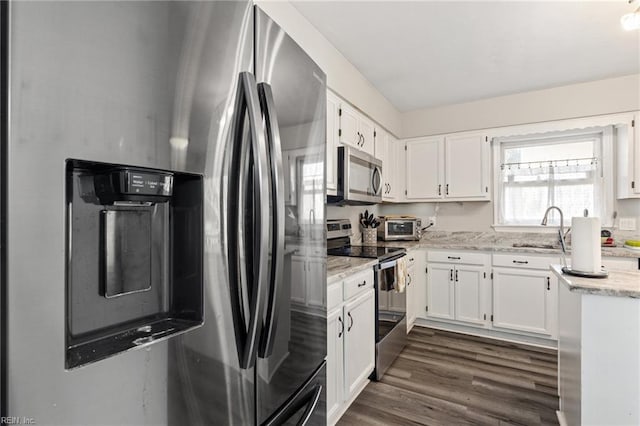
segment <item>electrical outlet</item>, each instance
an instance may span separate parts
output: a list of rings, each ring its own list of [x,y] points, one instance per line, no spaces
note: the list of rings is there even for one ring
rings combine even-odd
[[[622,218],[622,216],[619,220],[619,229],[623,231],[635,231],[636,229],[636,219],[632,217],[628,217]]]
[[[432,226],[435,226],[436,224],[436,216],[430,216],[428,219],[430,224],[432,224]]]

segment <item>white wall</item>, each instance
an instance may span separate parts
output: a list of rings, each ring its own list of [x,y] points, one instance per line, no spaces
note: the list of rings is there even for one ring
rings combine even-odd
[[[255,3],[263,10],[291,36],[313,59],[324,71],[327,75],[327,83],[328,87],[355,106],[394,135],[401,135],[401,115],[385,97],[381,95],[361,73],[294,7],[287,1],[256,0]]]
[[[407,112],[402,115],[402,137],[411,137],[524,124],[563,119],[631,111],[640,109],[640,74],[633,75],[516,94],[459,104]]]

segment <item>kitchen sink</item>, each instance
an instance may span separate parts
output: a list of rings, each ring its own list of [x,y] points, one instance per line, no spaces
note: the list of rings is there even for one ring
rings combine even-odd
[[[514,243],[511,247],[518,248],[530,248],[549,249],[560,249],[560,245],[551,244],[547,243]]]

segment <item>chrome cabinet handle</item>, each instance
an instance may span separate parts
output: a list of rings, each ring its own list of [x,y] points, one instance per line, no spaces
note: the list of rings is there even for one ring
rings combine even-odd
[[[270,167],[271,216],[272,237],[270,247],[272,255],[268,275],[269,281],[267,307],[263,337],[260,343],[259,356],[263,358],[269,357],[273,353],[274,339],[277,328],[278,296],[282,280],[284,260],[284,224],[285,220],[284,201],[284,179],[281,141],[277,116],[271,86],[266,83],[259,83],[258,88],[258,93],[266,128],[268,154]]]
[[[341,330],[339,331],[338,338],[342,337],[342,336],[344,332],[344,323],[341,317],[339,315],[338,320],[341,326]]]
[[[354,322],[350,312],[348,312],[348,316],[350,320],[350,325],[348,327],[347,331],[350,332],[350,331],[353,326]]]

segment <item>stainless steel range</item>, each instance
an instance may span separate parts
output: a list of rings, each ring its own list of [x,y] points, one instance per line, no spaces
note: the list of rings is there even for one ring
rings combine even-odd
[[[327,255],[378,259],[378,264],[374,265],[376,308],[375,326],[376,358],[375,369],[370,378],[376,381],[380,379],[402,350],[406,344],[406,293],[397,293],[396,288],[396,277],[399,259],[403,258],[406,254],[406,249],[398,247],[351,245],[350,238],[352,231],[349,219],[339,219],[335,220],[327,220]]]

